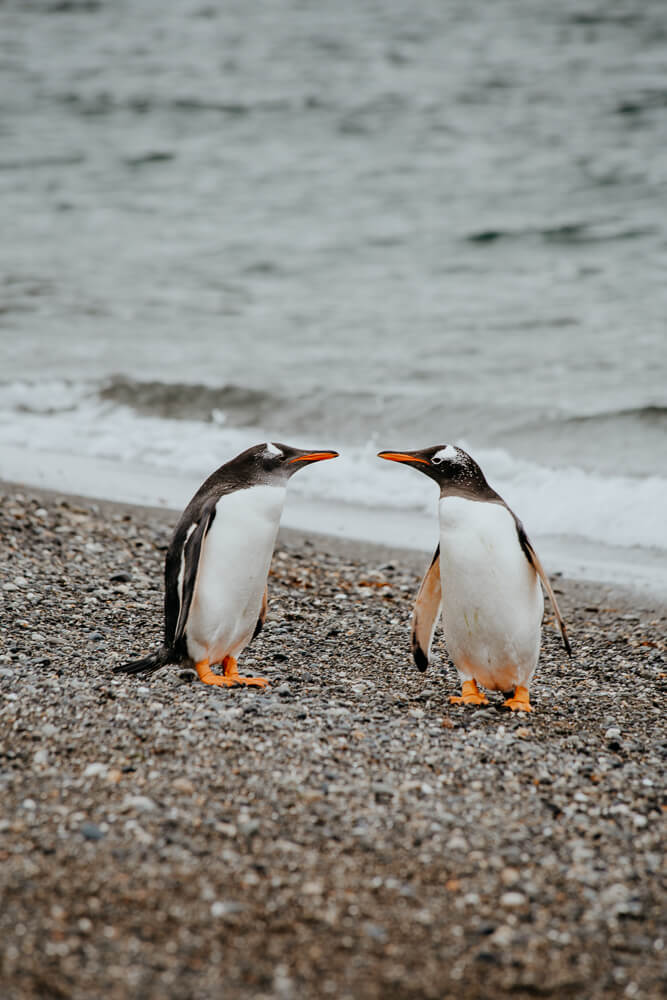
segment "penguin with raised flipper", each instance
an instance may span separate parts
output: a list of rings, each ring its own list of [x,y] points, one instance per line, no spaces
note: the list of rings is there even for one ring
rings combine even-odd
[[[150,656],[113,667],[115,671],[130,674],[152,672],[168,664],[193,664],[200,679],[206,684],[222,686],[245,685],[264,687],[269,682],[263,677],[239,677],[237,658],[261,629],[266,615],[267,579],[286,494],[287,483],[292,474],[308,464],[337,457],[336,451],[306,451],[269,441],[246,450],[213,473],[197,491],[178,522],[167,553],[165,565],[165,618],[163,647]],[[211,668],[220,664],[224,671],[218,675]]]
[[[413,451],[380,451],[379,458],[407,464],[433,479],[440,488],[439,511],[440,541],[417,595],[412,624],[412,650],[417,667],[424,672],[428,665],[433,632],[440,610],[448,652],[458,671],[462,684],[462,694],[449,698],[452,703],[479,705],[489,703],[477,685],[513,694],[503,704],[511,710],[532,711],[528,690],[538,662],[544,601],[540,581],[549,596],[567,652],[571,655],[569,640],[551,585],[520,520],[487,482],[479,466],[467,452],[449,444]]]

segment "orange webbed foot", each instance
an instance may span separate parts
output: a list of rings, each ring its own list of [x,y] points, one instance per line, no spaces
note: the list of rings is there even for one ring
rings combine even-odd
[[[200,661],[195,665],[198,676],[203,683],[214,686],[232,687],[237,686],[250,686],[264,688],[269,684],[269,680],[261,677],[243,677],[238,674],[237,661],[232,657],[225,657],[222,663],[223,674],[217,674],[212,671],[208,659]]]
[[[200,680],[207,685],[231,687],[236,685],[235,679],[226,677],[225,675],[215,674],[210,667],[209,660],[203,660],[196,664],[196,670]]]
[[[459,696],[450,696],[449,700],[451,704],[480,705],[488,705],[489,703],[485,695],[481,692],[477,686],[476,682],[473,678],[472,680],[466,681],[462,684],[462,694]]]
[[[269,679],[258,677],[244,677],[239,675],[237,665],[236,659],[232,657],[225,657],[223,661],[224,676],[226,681],[231,684],[264,688],[269,684]]]
[[[508,699],[503,703],[503,707],[508,708],[512,711],[519,711],[530,712],[534,710],[530,704],[528,688],[518,685],[515,690],[514,696]]]

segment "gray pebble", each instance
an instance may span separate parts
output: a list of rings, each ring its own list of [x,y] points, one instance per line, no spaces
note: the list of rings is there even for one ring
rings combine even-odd
[[[105,833],[94,823],[90,822],[86,822],[81,825],[80,830],[81,834],[86,840],[95,841],[103,839],[105,837]]]

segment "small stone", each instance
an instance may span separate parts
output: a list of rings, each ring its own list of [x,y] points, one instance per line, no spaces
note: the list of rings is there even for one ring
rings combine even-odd
[[[152,835],[142,827],[140,825],[136,820],[128,820],[124,825],[125,831],[132,836],[137,843],[145,845],[151,844],[154,841]]]
[[[33,756],[33,764],[41,766],[48,764],[48,751],[44,748],[40,748]]]
[[[285,682],[275,689],[275,693],[280,697],[285,698],[291,696],[292,692],[291,688],[289,684]]]
[[[460,831],[455,831],[448,841],[446,846],[449,850],[456,851],[466,851],[468,848],[468,843]]]
[[[84,822],[80,828],[81,833],[85,839],[93,841],[101,840],[105,836],[105,832],[101,830],[97,824],[90,822]]]
[[[134,796],[125,796],[121,807],[123,811],[125,811],[133,809],[139,812],[148,812],[153,811],[157,808],[155,802],[147,796],[138,795]]]
[[[106,776],[108,769],[105,764],[98,762],[92,762],[84,769],[83,776],[84,778],[89,777]]]
[[[4,583],[2,589],[7,592],[13,592],[18,591],[19,587],[15,584],[10,582]]]
[[[520,873],[516,868],[508,867],[503,869],[500,876],[503,884],[509,886],[516,884],[520,879]]]
[[[212,902],[210,910],[211,916],[215,918],[219,918],[237,914],[243,911],[245,907],[242,903],[230,900],[228,901],[218,901],[220,900]]]
[[[130,573],[126,571],[120,571],[113,574],[109,577],[110,582],[114,582],[125,583],[131,582],[132,578]]]
[[[315,879],[304,883],[302,888],[302,892],[304,895],[317,896],[322,895],[324,888],[322,880]]]
[[[523,905],[526,901],[526,897],[521,893],[517,891],[509,891],[500,896],[500,901],[501,905],[507,908],[515,908]]]
[[[172,783],[172,787],[174,791],[181,793],[190,795],[194,794],[194,787],[190,780],[184,777],[178,777]]]
[[[386,941],[387,937],[387,931],[380,925],[367,921],[362,925],[362,929],[365,934],[373,940],[380,942]]]
[[[504,949],[509,947],[511,945],[513,938],[513,933],[512,928],[506,925],[500,925],[493,933],[490,938],[493,943],[499,947]]]

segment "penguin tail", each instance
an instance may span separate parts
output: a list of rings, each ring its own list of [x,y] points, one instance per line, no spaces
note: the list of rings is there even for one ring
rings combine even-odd
[[[137,674],[142,673],[151,673],[174,661],[174,652],[166,647],[162,647],[154,653],[144,658],[129,661],[125,663],[113,666],[113,671],[116,673]]]

